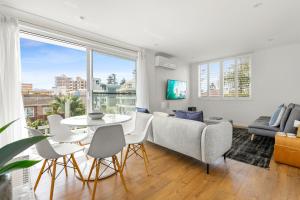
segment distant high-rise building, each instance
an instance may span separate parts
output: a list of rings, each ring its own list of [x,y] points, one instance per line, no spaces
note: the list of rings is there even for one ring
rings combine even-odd
[[[59,93],[64,94],[70,92],[81,90],[83,90],[87,88],[87,81],[80,77],[76,77],[74,81],[71,77],[69,77],[67,76],[63,74],[63,75],[55,77],[55,87],[53,88],[54,92],[55,93]]]

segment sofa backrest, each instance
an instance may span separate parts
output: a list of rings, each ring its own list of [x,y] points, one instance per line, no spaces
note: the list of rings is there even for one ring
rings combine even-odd
[[[154,116],[152,124],[153,130],[153,138],[150,140],[155,143],[165,147],[195,158],[201,160],[201,147],[200,149],[201,141],[201,135],[203,130],[207,125],[198,121],[182,119],[174,117],[170,117]]]

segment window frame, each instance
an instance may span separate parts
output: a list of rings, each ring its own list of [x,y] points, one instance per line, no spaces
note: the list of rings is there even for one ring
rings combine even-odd
[[[197,69],[198,83],[197,88],[198,86],[198,92],[197,97],[202,100],[247,100],[252,100],[252,54],[245,54],[241,55],[235,56],[221,58],[219,59],[215,59],[197,63]],[[237,60],[241,58],[247,58],[248,56],[249,62],[249,75],[250,79],[249,88],[249,97],[239,97],[238,94],[238,73]],[[225,97],[224,94],[224,61],[226,60],[234,60],[235,65],[234,69],[235,75],[235,96],[233,97]],[[209,65],[211,63],[215,63],[217,62],[221,63],[220,64],[220,95],[218,96],[209,96],[209,72],[210,74]],[[200,69],[200,65],[208,65],[207,84],[208,91],[207,92],[207,96],[201,96],[201,84],[200,75],[201,71]]]
[[[87,38],[78,36],[74,34],[58,31],[60,30],[49,29],[47,28],[21,22],[19,31],[20,35],[27,35],[35,37],[42,38],[56,42],[74,46],[85,49],[86,53],[86,78],[87,82],[86,95],[86,113],[91,112],[93,107],[92,97],[93,93],[93,51],[114,56],[123,58],[128,59],[135,60],[137,69],[139,53],[143,50],[138,47],[121,42],[113,40],[106,38],[100,38],[96,40],[92,38]]]

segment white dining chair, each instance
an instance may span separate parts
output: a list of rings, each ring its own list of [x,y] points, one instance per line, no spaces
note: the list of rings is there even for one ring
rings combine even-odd
[[[147,174],[149,175],[149,172],[148,167],[149,161],[144,144],[148,137],[149,131],[150,126],[154,115],[150,114],[137,112],[136,115],[135,124],[135,128],[132,132],[128,133],[125,137],[127,148],[124,160],[122,167],[122,172],[128,158],[135,154],[142,158],[143,158]],[[141,156],[139,152],[139,150],[142,154]],[[131,154],[129,153],[132,152]]]
[[[103,165],[103,167],[112,169],[119,173],[121,180],[126,191],[127,191],[127,187],[124,179],[121,166],[116,155],[123,149],[126,144],[125,141],[122,125],[114,125],[108,126],[99,127],[96,131],[92,139],[90,146],[88,150],[87,155],[94,158],[89,174],[88,179],[89,182],[92,172],[96,167],[96,175],[94,181],[94,186],[92,195],[92,199],[95,199],[95,195],[97,186],[97,182],[98,182],[100,178],[99,176],[100,166]],[[112,158],[112,162],[104,158]],[[113,167],[109,166],[113,163]]]
[[[59,115],[55,114],[53,115],[49,115],[47,118],[49,123],[50,133],[53,137],[52,139],[57,142],[62,143],[79,143],[80,145],[81,141],[82,141],[86,139],[88,135],[85,131],[85,129],[81,130],[80,129],[78,130],[71,131],[67,125],[61,124],[61,120],[64,119]]]
[[[51,177],[50,200],[54,199],[53,198],[54,186],[55,180],[62,170],[65,170],[66,176],[68,175],[67,170],[67,168],[74,168],[75,171],[77,171],[80,177],[83,182],[83,186],[85,183],[82,174],[75,159],[74,154],[75,153],[82,150],[84,148],[83,147],[75,144],[71,144],[65,143],[55,144],[51,145],[47,139],[45,139],[35,145],[38,153],[44,160],[42,167],[37,178],[36,182],[34,186],[34,190],[35,192],[37,188],[42,175],[46,172],[50,172],[51,176]],[[35,129],[28,128],[29,132],[29,135],[34,136],[38,136],[43,134],[39,131]],[[58,165],[64,166],[63,167],[59,173],[56,173],[57,164]],[[57,160],[61,158],[63,159],[63,163]],[[67,164],[72,163],[73,167]],[[47,163],[47,168],[46,166]]]

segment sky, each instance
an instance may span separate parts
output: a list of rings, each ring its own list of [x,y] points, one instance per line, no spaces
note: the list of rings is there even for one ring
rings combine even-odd
[[[74,78],[78,75],[86,80],[86,52],[83,50],[75,49],[58,45],[32,40],[25,38],[21,38],[20,42],[21,54],[22,80],[23,83],[32,83],[34,89],[51,89],[54,85],[55,82],[54,77],[63,74]],[[94,74],[94,78],[101,78],[102,82],[106,83],[107,76],[113,73],[117,74],[117,80],[119,83],[122,78],[129,80],[133,78],[132,72],[135,68],[135,61],[125,59],[109,55],[105,55],[100,53],[95,52],[93,56]]]

